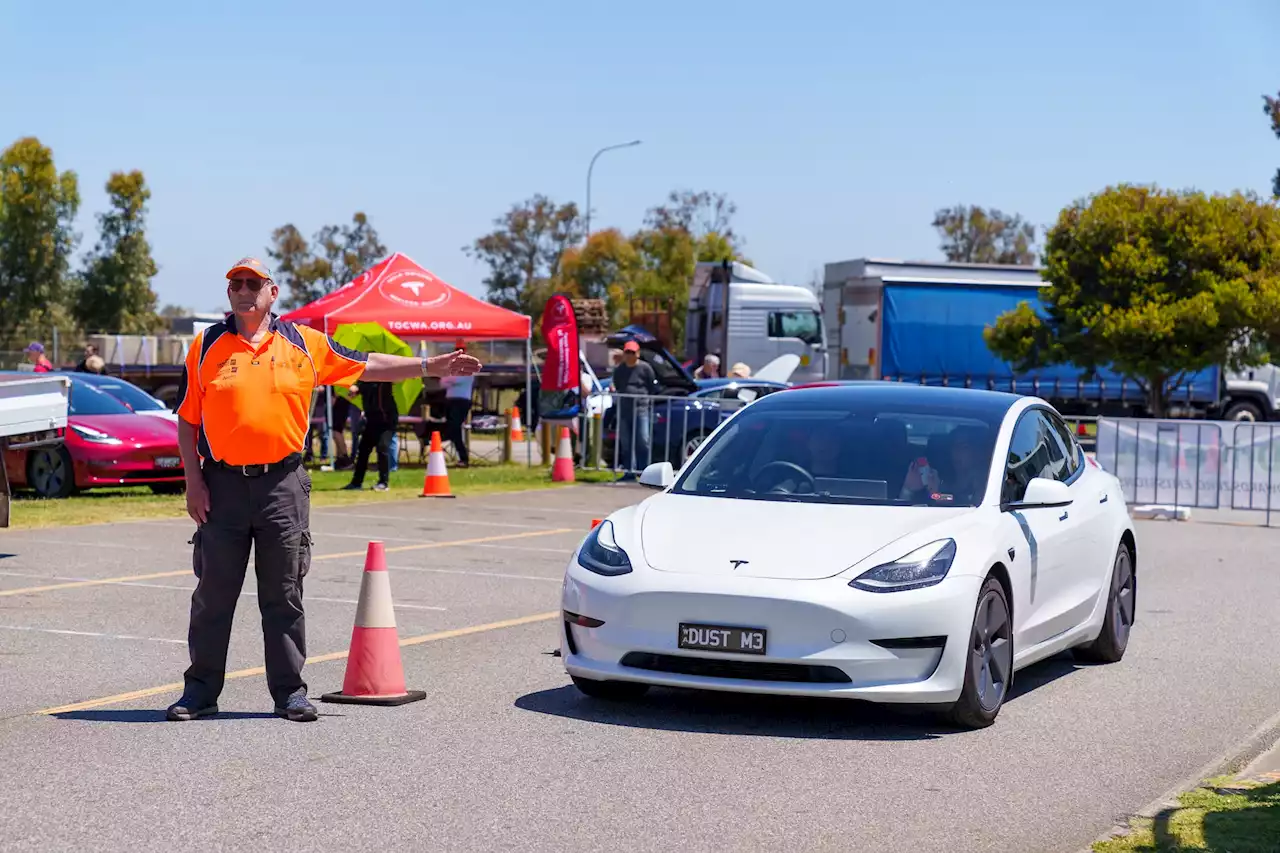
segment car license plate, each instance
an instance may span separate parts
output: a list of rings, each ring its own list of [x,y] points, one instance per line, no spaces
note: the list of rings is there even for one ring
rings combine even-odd
[[[155,462],[156,466],[160,468],[175,468],[180,466],[180,457],[156,457]]]
[[[678,648],[703,651],[742,653],[764,655],[767,647],[767,633],[766,629],[686,623],[679,624]]]

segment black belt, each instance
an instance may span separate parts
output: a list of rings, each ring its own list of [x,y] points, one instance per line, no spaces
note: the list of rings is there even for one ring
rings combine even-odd
[[[301,453],[293,453],[276,462],[246,465],[234,465],[218,460],[209,459],[207,464],[238,473],[246,477],[256,477],[264,475],[270,470],[285,469],[285,470],[294,468],[301,464],[303,457]]]

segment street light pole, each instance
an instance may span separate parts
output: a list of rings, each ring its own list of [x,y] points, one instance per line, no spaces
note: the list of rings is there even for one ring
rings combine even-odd
[[[642,143],[638,139],[629,142],[605,147],[596,152],[590,162],[587,175],[586,198],[584,243],[588,240],[591,232],[590,228],[591,212],[591,183],[592,171],[597,158],[607,151],[636,146]]]

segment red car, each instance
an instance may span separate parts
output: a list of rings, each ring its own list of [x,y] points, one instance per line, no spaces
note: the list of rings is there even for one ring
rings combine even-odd
[[[117,399],[70,374],[71,382],[67,427],[62,445],[5,451],[5,459],[12,485],[32,488],[42,497],[63,498],[78,490],[95,487],[148,485],[157,493],[179,492],[184,487],[184,474],[179,451],[176,424],[167,419],[136,414]]]

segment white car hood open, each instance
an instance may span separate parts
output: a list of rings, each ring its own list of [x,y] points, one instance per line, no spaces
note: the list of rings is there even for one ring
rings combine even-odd
[[[641,542],[646,563],[658,570],[679,573],[790,579],[821,579],[835,576],[898,539],[973,512],[974,508],[896,507],[815,504],[702,497],[683,495],[659,495],[647,503],[641,524]],[[895,553],[886,559],[894,559],[904,555]],[[735,568],[732,561],[745,561]]]

